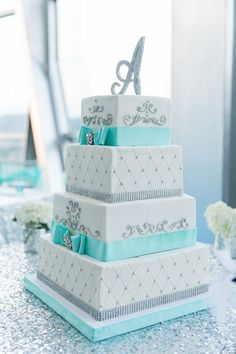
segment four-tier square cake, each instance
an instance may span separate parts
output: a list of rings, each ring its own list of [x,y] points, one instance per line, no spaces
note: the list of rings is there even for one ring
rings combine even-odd
[[[96,341],[207,308],[207,296],[209,284],[208,246],[196,243],[196,207],[194,198],[183,193],[183,174],[182,151],[181,146],[169,145],[170,133],[170,100],[161,98],[142,96],[121,96],[101,96],[84,99],[82,105],[82,126],[78,143],[68,145],[66,152],[66,192],[55,195],[51,236],[42,236],[37,275],[25,277],[25,286],[90,339]]]

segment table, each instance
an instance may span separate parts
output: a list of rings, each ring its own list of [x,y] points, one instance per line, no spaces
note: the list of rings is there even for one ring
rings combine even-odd
[[[236,283],[231,281],[232,275],[226,272],[215,258],[211,257],[211,268],[212,286],[215,309],[204,311],[160,324],[151,327],[96,343],[91,343],[75,329],[50,309],[38,299],[24,289],[22,280],[25,274],[36,271],[37,256],[24,253],[23,243],[14,241],[7,244],[2,245],[0,249],[0,311],[1,315],[0,328],[0,353],[67,353],[71,354],[78,353],[94,353],[98,354],[113,353],[125,354],[132,353],[147,353],[170,354],[178,353],[205,354],[210,353],[215,354],[236,353]]]

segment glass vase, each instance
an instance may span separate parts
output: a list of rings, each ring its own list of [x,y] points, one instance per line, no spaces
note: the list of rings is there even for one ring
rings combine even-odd
[[[234,239],[233,237],[230,241],[230,253],[231,259],[235,260],[236,258],[236,236]]]
[[[40,238],[44,231],[45,230],[34,227],[29,227],[25,226],[23,229],[23,236],[24,248],[26,253],[35,254],[37,254],[39,250],[39,246]]]
[[[214,239],[214,254],[217,255],[217,252],[224,249],[225,247],[224,239],[221,236],[217,235],[216,235]]]

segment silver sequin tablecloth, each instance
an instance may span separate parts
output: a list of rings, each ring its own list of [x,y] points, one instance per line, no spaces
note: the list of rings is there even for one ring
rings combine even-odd
[[[214,309],[183,317],[176,320],[170,321],[97,343],[91,343],[75,329],[35,297],[23,289],[23,278],[26,273],[31,273],[35,271],[37,260],[36,256],[28,255],[24,253],[23,245],[19,241],[0,246],[0,353],[32,354],[37,353],[95,353],[108,354],[117,353],[121,354],[136,353],[152,353],[165,354],[190,353],[213,354],[236,353],[236,283],[231,281],[232,275],[225,272],[215,259],[211,258],[211,272],[213,280],[213,290],[215,307]]]

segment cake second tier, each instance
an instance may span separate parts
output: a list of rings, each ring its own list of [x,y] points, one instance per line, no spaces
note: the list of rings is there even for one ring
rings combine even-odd
[[[192,246],[196,240],[196,219],[195,200],[192,196],[184,195],[181,197],[163,198],[140,201],[135,201],[123,203],[116,203],[110,204],[74,194],[66,193],[55,195],[54,201],[53,222],[53,242],[72,249],[76,252],[83,253],[102,261],[106,261],[129,258],[141,255],[185,247]]]
[[[167,146],[139,147],[113,147],[89,145],[69,144],[67,148],[66,163],[66,188],[67,192],[72,192],[87,196],[111,203],[125,201],[150,199],[177,196],[181,196],[183,191],[182,147],[173,145]]]

